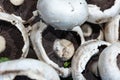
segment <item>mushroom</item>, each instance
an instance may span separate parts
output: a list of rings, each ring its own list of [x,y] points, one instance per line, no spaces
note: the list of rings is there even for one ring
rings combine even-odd
[[[11,14],[15,14],[13,15],[20,16],[22,18],[23,22],[23,23],[28,25],[29,23],[30,25],[33,20],[32,16],[34,15],[34,12],[36,9],[37,0],[30,0],[32,1],[26,0],[1,0],[1,2],[0,2],[2,7],[4,11],[5,12]]]
[[[84,38],[81,30],[79,26],[85,22],[87,20],[88,16],[88,10],[87,5],[85,0],[75,0],[77,1],[71,0],[66,0],[68,1],[62,0],[51,0],[50,2],[47,0],[38,0],[37,4],[37,8],[40,16],[46,24],[53,26],[55,29],[64,30],[71,30],[76,32],[80,35],[82,43],[84,42]]]
[[[10,0],[11,3],[16,6],[19,6],[23,4],[24,0]]]
[[[110,46],[109,46],[103,50],[100,56],[99,55],[98,67],[100,75],[102,79],[103,80],[116,80],[120,79],[120,71],[119,67],[117,63],[117,57],[119,56],[120,52],[120,42],[116,42],[114,43]]]
[[[48,26],[44,24],[46,23],[40,22],[38,22],[32,26],[32,29],[30,37],[33,47],[33,48],[35,51],[38,58],[39,59],[45,62],[50,65],[54,68],[55,68],[59,75],[63,77],[66,77],[70,75],[70,73],[71,73],[69,68],[65,68],[61,67],[49,58],[44,48],[43,49],[42,39],[42,35],[43,27],[47,27]]]
[[[120,24],[119,23],[120,19],[120,15],[117,16],[113,18],[107,23],[105,25],[105,32],[104,30],[105,36],[105,40],[112,43],[117,42],[119,39],[119,30]]]
[[[91,58],[91,57],[95,55],[100,51],[99,48],[99,47],[104,46],[106,47],[110,45],[110,43],[104,41],[98,40],[89,40],[91,41],[86,41],[86,43],[85,43],[79,47],[75,53],[74,57],[73,55],[71,70],[72,70],[72,74],[73,80],[85,80],[87,79],[83,76],[82,72],[86,69],[85,68],[88,62]]]
[[[0,53],[4,51],[6,47],[6,42],[4,37],[0,35],[0,46],[1,44],[0,49]]]
[[[22,54],[21,57],[26,57],[28,53],[29,50],[29,38],[28,38],[28,35],[27,32],[23,24],[22,24],[22,21],[21,18],[12,14],[10,15],[11,14],[3,13],[3,12],[0,12],[0,20],[5,21],[5,22],[8,22],[8,24],[11,24],[12,25],[12,27],[16,27],[21,32],[21,35],[23,37],[24,44],[22,49]],[[5,44],[3,43],[4,42],[4,39],[3,38],[1,38],[2,39],[2,41],[0,41],[0,42],[2,42],[2,44]],[[2,33],[2,29],[1,29],[1,33],[0,34],[2,36],[1,34],[4,34],[4,32]],[[6,23],[3,23],[3,24],[6,24]],[[17,32],[16,34],[18,34]],[[1,23],[2,24],[2,23]],[[7,30],[7,29],[6,29]],[[3,36],[4,37],[4,36]],[[8,40],[9,41],[9,40]],[[14,41],[15,42],[15,41]],[[6,45],[5,45],[6,46]]]
[[[21,59],[9,61],[4,62],[0,63],[0,80],[15,80],[13,79],[17,76],[23,75],[28,77],[32,79],[33,80],[60,80],[60,79],[56,71],[49,65],[41,61],[40,61],[33,59],[28,58],[26,59]]]
[[[118,0],[109,0],[111,1],[105,0],[104,1],[98,0],[87,0],[89,13],[89,16],[87,21],[92,23],[101,24],[99,23],[110,22],[108,21],[114,17],[119,14],[120,8],[120,1]]]
[[[102,25],[90,23],[89,22],[85,22],[85,23],[81,25],[81,28],[83,32],[84,37],[86,41],[89,40],[94,39],[103,40],[104,38],[102,27]]]
[[[73,55],[75,50],[74,47],[74,45],[72,44],[73,43],[65,39],[56,39],[54,42],[53,49],[59,58],[60,58],[64,61],[66,61],[70,59]]]

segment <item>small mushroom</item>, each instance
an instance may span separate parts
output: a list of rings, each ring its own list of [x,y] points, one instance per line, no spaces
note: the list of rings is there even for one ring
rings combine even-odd
[[[0,35],[0,53],[4,51],[6,47],[6,42],[4,37]]]
[[[58,39],[54,41],[53,49],[59,58],[60,58],[64,61],[66,61],[70,59],[73,55],[75,50],[74,47],[74,45],[72,44],[73,43],[65,39]]]
[[[19,6],[23,4],[24,0],[10,0],[11,3],[16,6]]]
[[[100,75],[102,79],[103,80],[119,80],[120,78],[120,67],[118,67],[117,60],[118,55],[119,57],[120,51],[120,42],[115,42],[117,43],[114,43],[110,46],[109,46],[103,50],[100,56],[99,57],[98,66]]]
[[[98,40],[92,40],[88,41],[79,47],[75,53],[74,57],[73,55],[72,64],[72,68],[71,66],[73,80],[86,80],[82,73],[85,69],[86,66],[88,62],[91,58],[93,56],[99,52],[99,49],[97,49],[101,46],[106,45],[104,46],[108,46],[111,44],[109,43],[104,41]]]
[[[11,15],[3,12],[0,12],[0,20],[7,22],[10,24],[14,27],[16,27],[21,33],[22,38],[23,37],[24,44],[22,49],[22,53],[21,57],[26,57],[28,53],[29,49],[29,41],[28,34],[23,24],[22,25],[22,21],[21,18],[12,14]],[[4,34],[4,32],[2,33],[2,29],[1,28],[1,33],[0,34],[3,34]],[[5,24],[4,22],[3,24]],[[7,30],[7,29],[6,28],[6,30]],[[17,34],[17,33],[16,32],[16,34]],[[15,41],[14,40],[14,42],[15,42]]]
[[[119,32],[120,24],[119,23],[120,19],[120,15],[117,16],[113,18],[107,23],[105,25],[105,32],[104,30],[105,36],[105,40],[112,43],[117,42],[119,40],[119,36],[120,30]]]
[[[28,77],[32,79],[33,80],[60,80],[60,79],[56,71],[49,65],[41,61],[40,61],[33,59],[27,58],[29,59],[21,59],[9,61],[4,62],[0,63],[0,80],[15,80],[13,79],[17,76],[23,75]]]
[[[93,39],[103,40],[104,38],[103,29],[102,31],[102,26],[98,24],[88,23],[90,22],[85,22],[85,23],[81,25],[81,29],[82,29],[85,40],[85,41]]]
[[[105,0],[104,1],[98,0],[87,0],[88,6],[88,11],[89,9],[88,13],[89,11],[89,16],[87,21],[93,23],[97,23],[98,24],[106,22],[110,22],[108,21],[114,17],[119,14],[120,8],[120,1],[118,0],[109,0],[111,1]]]

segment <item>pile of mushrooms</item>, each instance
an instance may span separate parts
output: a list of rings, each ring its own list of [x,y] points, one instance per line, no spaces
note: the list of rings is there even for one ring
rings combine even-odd
[[[21,50],[19,50],[23,53],[15,52],[21,56],[12,60],[6,61],[0,63],[0,80],[16,80],[21,76],[26,79],[39,80],[69,80],[69,76],[74,80],[119,80],[120,76],[120,55],[119,57],[120,51],[120,28],[119,30],[120,24],[120,0],[103,0],[105,1],[97,0],[50,0],[52,1],[44,0],[32,0],[30,7],[28,6],[29,0],[6,0],[8,1],[0,0],[0,22],[4,21],[8,23],[13,26],[11,27],[15,27],[19,30],[16,33],[20,30],[23,42],[24,43]],[[6,51],[8,43],[12,43],[10,42],[9,37],[5,37],[2,32],[2,28],[0,28],[0,58],[2,53]],[[68,38],[64,37],[59,33],[61,31],[65,32],[69,32],[71,34],[77,34],[73,36],[74,42]],[[36,55],[36,57],[29,58],[28,55],[31,55],[30,48],[31,46],[34,50],[32,53]],[[58,60],[63,64],[64,62],[68,67],[59,64],[54,60]],[[46,31],[49,32],[53,28],[54,34],[45,33]],[[15,45],[22,45],[20,41],[16,44],[14,39],[13,41]],[[50,36],[44,40],[45,38],[44,34],[48,34],[52,36]],[[4,4],[11,6],[10,11]],[[54,55],[55,59],[51,59],[50,55]],[[5,31],[8,31],[8,27],[6,27]],[[65,33],[61,33],[68,36],[70,36]],[[59,35],[60,37],[55,36],[55,34]],[[50,46],[45,46],[45,43]],[[15,46],[19,49],[21,49],[17,46]],[[57,33],[54,32],[60,31]],[[51,39],[55,37],[55,39]],[[3,24],[5,23],[0,23]],[[18,36],[13,36],[16,37]]]

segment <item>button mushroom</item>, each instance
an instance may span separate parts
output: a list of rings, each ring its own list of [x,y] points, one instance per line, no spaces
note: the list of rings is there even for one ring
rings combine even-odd
[[[20,31],[23,38],[24,44],[22,48],[22,53],[21,57],[26,57],[28,53],[29,49],[29,40],[27,32],[23,24],[22,25],[22,21],[21,18],[12,14],[11,15],[6,13],[0,12],[0,20],[5,21],[9,23],[14,27],[15,27]],[[2,28],[1,30],[1,34],[0,32],[1,35],[5,33],[2,33]],[[16,32],[16,34],[17,34],[17,33]],[[15,42],[15,41],[14,40],[14,42]]]
[[[49,65],[41,61],[40,61],[33,59],[27,58],[29,59],[21,59],[9,61],[4,62],[0,63],[0,80],[14,80],[15,77],[21,75],[27,76],[28,77],[32,79],[33,80],[60,80],[60,79],[56,71]]]
[[[103,50],[100,56],[99,57],[98,66],[100,75],[102,79],[103,80],[119,80],[120,78],[120,70],[117,63],[117,57],[119,56],[120,52],[120,42],[115,42],[117,43],[114,43],[110,46],[109,46]]]
[[[103,45],[108,46],[111,44],[109,43],[104,41],[96,40],[91,40],[89,41],[88,41],[79,47],[75,53],[74,57],[73,55],[72,64],[72,68],[71,66],[73,80],[86,80],[82,73],[85,69],[87,64],[91,57],[98,53],[99,51],[98,47],[102,46]]]
[[[42,35],[41,37],[42,33],[41,35],[42,31],[40,31],[44,28],[42,27],[46,27],[48,26],[44,24],[46,23],[38,22],[35,24],[34,24],[32,28],[33,28],[30,36],[33,47],[36,53],[38,58],[43,61],[44,61],[48,64],[50,65],[57,70],[58,74],[63,77],[67,77],[67,76],[71,74],[69,73],[71,73],[69,68],[65,68],[61,67],[49,58],[44,48],[43,49],[42,39]]]
[[[107,22],[112,18],[119,14],[120,8],[120,1],[118,0],[109,0],[111,1],[105,0],[104,1],[98,0],[87,0],[89,13],[89,16],[87,21],[93,23],[97,23],[98,24],[102,23]]]

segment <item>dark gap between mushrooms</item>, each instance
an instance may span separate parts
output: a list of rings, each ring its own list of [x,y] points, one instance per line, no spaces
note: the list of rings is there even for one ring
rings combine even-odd
[[[0,52],[0,57],[6,57],[10,59],[15,59],[20,58],[22,53],[22,49],[24,44],[23,38],[21,32],[17,29],[18,28],[11,24],[11,23],[0,20],[0,24],[1,22],[0,27],[0,35],[4,37],[6,41],[6,48],[1,54]]]
[[[37,80],[35,79],[30,79],[29,77],[22,75],[18,75],[20,76],[16,76],[14,80]]]
[[[93,4],[98,6],[99,7],[101,8],[99,9],[103,11],[110,8],[114,5],[115,0],[86,0],[88,4]]]
[[[63,66],[65,62],[66,61],[63,61],[57,56],[53,50],[53,42],[57,39],[66,39],[70,41],[74,44],[75,49],[77,49],[78,48],[80,43],[81,43],[79,36],[79,35],[76,34],[78,33],[70,31],[56,30],[52,27],[50,26],[48,26],[46,30],[43,32],[42,37],[43,35],[42,41],[43,39],[43,47],[44,47],[46,52],[50,59],[54,61],[56,63],[61,67],[63,67]],[[71,62],[71,58],[70,60],[67,61],[70,62]]]
[[[99,51],[97,54],[93,55],[87,64],[85,70],[81,73],[85,76],[86,80],[101,80],[101,78],[97,76],[96,76],[92,73],[90,69],[92,64],[97,61],[98,61],[99,57],[99,56],[103,50],[107,47],[106,45],[102,45],[98,47]],[[98,71],[98,75],[99,75],[99,71],[97,70]]]

